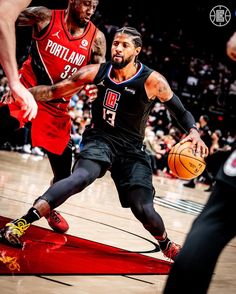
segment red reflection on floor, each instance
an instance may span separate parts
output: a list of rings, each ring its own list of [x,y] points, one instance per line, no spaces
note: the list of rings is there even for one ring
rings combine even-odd
[[[171,264],[169,262],[149,257],[136,253],[134,253],[118,248],[87,240],[69,235],[62,235],[49,230],[32,225],[28,230],[25,237],[25,241],[23,249],[14,248],[0,243],[0,274],[90,274],[133,274],[137,275],[142,274],[168,274]],[[4,217],[0,217],[0,229],[10,220]]]

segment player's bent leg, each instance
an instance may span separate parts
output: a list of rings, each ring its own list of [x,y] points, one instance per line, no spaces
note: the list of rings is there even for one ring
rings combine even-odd
[[[70,196],[79,192],[89,185],[100,175],[101,169],[101,165],[97,162],[92,161],[84,159],[80,159],[77,164],[72,174],[68,177],[57,182],[52,186],[48,190],[45,194],[44,194],[50,203],[51,209],[50,213],[46,217],[51,228],[55,231],[60,233],[64,233],[68,230],[69,226],[65,219],[54,209],[66,201]]]
[[[48,157],[54,176],[50,184],[52,185],[57,182],[65,178],[69,177],[71,173],[72,157],[72,152],[71,143],[70,141],[68,145],[65,149],[64,152],[60,155],[55,154],[48,151],[47,152]],[[55,210],[51,210],[49,214],[45,216],[46,219],[49,225],[54,231],[62,234],[66,232],[69,228],[69,224],[68,223],[65,219],[59,212]]]
[[[164,255],[166,257],[174,261],[181,250],[181,246],[170,240],[167,235],[163,221],[161,217],[155,210],[153,204],[153,191],[143,187],[138,187],[131,190],[129,194],[129,200],[132,212],[135,216],[143,225],[145,229],[149,231],[152,236],[158,241],[160,248]]]

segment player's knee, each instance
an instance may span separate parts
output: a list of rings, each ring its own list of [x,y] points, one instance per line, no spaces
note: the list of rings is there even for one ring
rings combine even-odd
[[[50,183],[50,185],[51,185],[70,176],[70,172],[65,172],[67,173],[58,174],[54,176]]]
[[[80,192],[90,184],[92,180],[91,179],[89,172],[86,170],[81,169],[79,172],[80,173],[73,173],[68,179],[69,183],[67,184],[71,185],[71,186],[74,191],[74,193],[76,193]]]
[[[153,203],[146,203],[144,204],[143,205],[143,211],[147,219],[155,219],[156,213],[155,209],[154,208]]]
[[[140,202],[133,202],[131,205],[131,209],[137,218],[145,222],[147,219],[151,219],[155,217],[155,211],[152,203],[147,203],[140,201],[142,202],[138,201]]]

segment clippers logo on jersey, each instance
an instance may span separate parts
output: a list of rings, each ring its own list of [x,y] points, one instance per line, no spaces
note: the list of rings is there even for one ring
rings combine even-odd
[[[110,109],[114,111],[116,111],[118,106],[117,100],[118,102],[120,98],[120,93],[116,92],[113,90],[107,89],[106,93],[105,94],[104,103],[104,107],[108,109]]]
[[[103,105],[104,106],[103,111],[103,119],[109,124],[114,127],[115,125],[116,111],[118,107],[118,102],[120,98],[120,93],[110,89],[107,89],[105,95]]]
[[[227,176],[233,177],[236,176],[236,149],[229,157],[225,163],[223,168],[224,172]]]

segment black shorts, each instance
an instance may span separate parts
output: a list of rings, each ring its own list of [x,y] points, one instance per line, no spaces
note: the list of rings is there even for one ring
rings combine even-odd
[[[236,150],[234,150],[229,156],[222,166],[221,167],[216,177],[216,180],[223,182],[231,186],[236,189]]]
[[[104,175],[107,170],[111,171],[111,176],[116,186],[122,207],[129,207],[128,196],[130,189],[137,187],[144,187],[148,189],[152,192],[153,191],[152,180],[152,171],[148,155],[143,149],[141,144],[130,144],[112,136],[100,130],[91,129],[83,134],[83,146],[80,152],[79,157],[92,160],[99,161],[103,167],[100,177]]]
[[[119,196],[122,207],[130,207],[128,200],[129,191],[134,188],[141,187],[148,188],[151,194],[153,190],[152,181],[152,170],[149,163],[149,157],[146,162],[144,160],[140,160],[140,158],[135,159],[134,157],[129,157],[123,156],[118,159],[114,163],[111,168],[111,176],[116,186]]]

